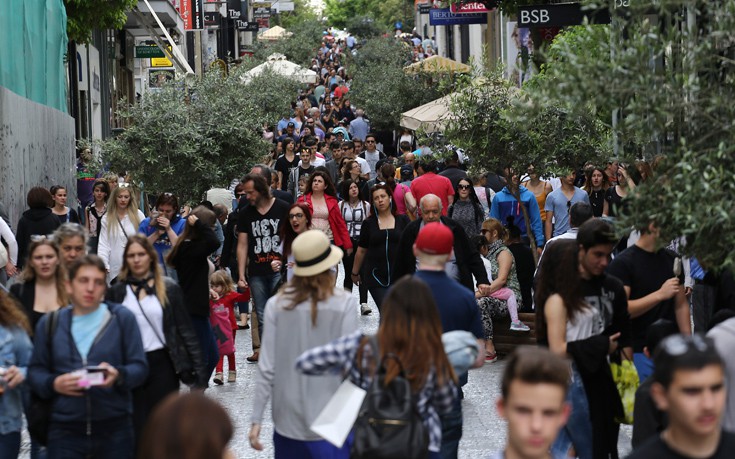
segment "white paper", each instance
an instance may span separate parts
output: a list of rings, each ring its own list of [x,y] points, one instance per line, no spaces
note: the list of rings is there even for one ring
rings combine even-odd
[[[355,385],[346,379],[341,385],[314,421],[310,427],[311,431],[317,434],[338,448],[342,447],[354,424],[366,394],[365,390]]]

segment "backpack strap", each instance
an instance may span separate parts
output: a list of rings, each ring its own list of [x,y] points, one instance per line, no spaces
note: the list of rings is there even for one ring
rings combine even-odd
[[[52,341],[56,331],[58,327],[58,323],[60,311],[60,309],[49,313],[49,317],[46,323],[46,329],[45,327],[47,343],[46,342],[50,365],[53,372],[53,350]]]

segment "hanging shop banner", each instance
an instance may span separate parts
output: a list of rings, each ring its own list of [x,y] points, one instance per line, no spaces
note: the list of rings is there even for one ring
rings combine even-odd
[[[518,6],[518,23],[519,27],[561,27],[582,24],[585,18],[591,23],[598,24],[609,24],[611,19],[608,8],[594,11],[583,11],[580,3],[563,3],[561,4],[532,5]]]
[[[435,8],[430,10],[429,14],[430,26],[444,26],[470,24],[486,24],[488,20],[487,13],[463,13],[459,14],[450,12],[452,11],[448,8]]]

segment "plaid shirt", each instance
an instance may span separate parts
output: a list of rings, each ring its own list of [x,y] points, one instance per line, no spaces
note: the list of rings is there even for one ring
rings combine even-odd
[[[364,389],[368,389],[372,382],[372,375],[364,374],[353,364],[359,344],[364,335],[359,331],[339,338],[324,345],[305,352],[297,359],[296,365],[297,371],[310,375],[318,375],[327,373],[348,375],[350,381]],[[431,370],[417,398],[417,408],[429,433],[429,450],[436,453],[440,450],[442,435],[441,423],[439,415],[450,412],[458,394],[457,386],[453,382],[437,388],[435,371]],[[361,368],[367,368],[372,354],[372,348],[367,343],[363,349]]]

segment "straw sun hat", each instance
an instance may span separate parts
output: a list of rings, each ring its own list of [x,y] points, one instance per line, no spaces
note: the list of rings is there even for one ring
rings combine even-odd
[[[326,235],[321,230],[308,230],[295,238],[292,244],[292,251],[295,260],[294,271],[294,275],[304,277],[313,276],[328,270],[337,264],[343,258],[343,251],[339,247],[332,245]]]

